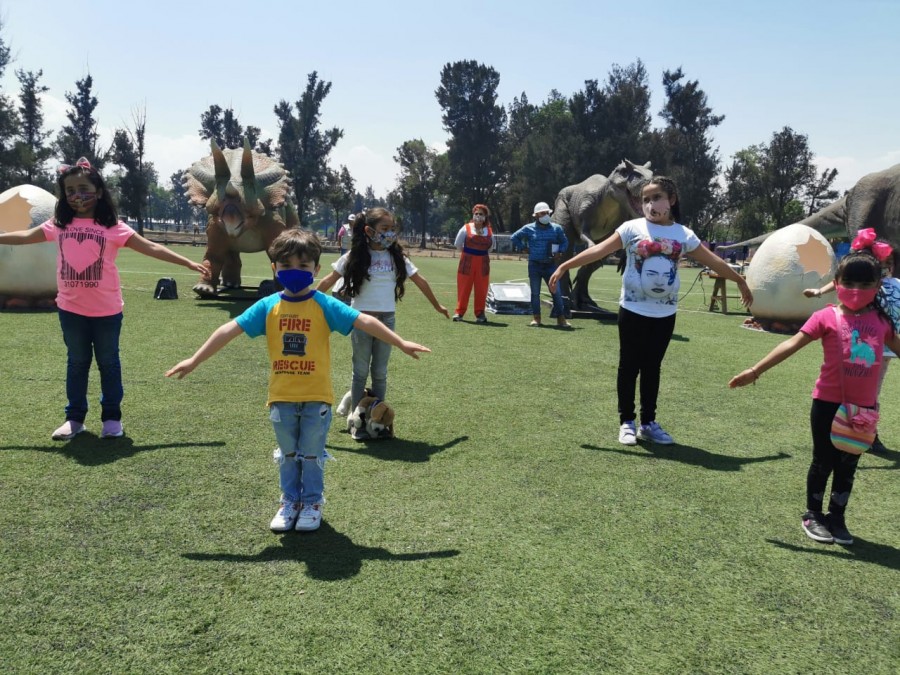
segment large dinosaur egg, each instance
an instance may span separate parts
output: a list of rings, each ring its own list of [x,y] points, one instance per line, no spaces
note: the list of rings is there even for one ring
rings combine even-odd
[[[28,305],[35,301],[43,300],[52,301],[57,294],[56,275],[56,245],[50,242],[16,246],[0,245],[0,307],[7,306]],[[32,185],[22,185],[11,188],[0,194],[0,228],[8,232],[29,229],[39,225],[53,216],[57,199],[47,191]]]
[[[754,317],[773,321],[791,322],[804,321],[813,313],[827,304],[827,298],[807,298],[802,294],[805,288],[819,288],[833,279],[836,268],[836,260],[831,246],[821,234],[809,227],[801,224],[793,224],[776,231],[763,242],[753,257],[746,274],[746,280],[753,294],[753,303],[750,309]]]

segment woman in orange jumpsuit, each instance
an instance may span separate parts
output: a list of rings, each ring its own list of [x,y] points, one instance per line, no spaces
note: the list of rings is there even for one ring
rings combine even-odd
[[[455,240],[455,246],[461,252],[457,276],[458,299],[453,321],[461,321],[467,309],[470,295],[474,286],[474,310],[477,323],[486,323],[485,309],[486,299],[489,283],[490,264],[489,253],[493,243],[493,236],[490,220],[490,212],[487,206],[477,203],[473,208],[473,219],[460,229]]]

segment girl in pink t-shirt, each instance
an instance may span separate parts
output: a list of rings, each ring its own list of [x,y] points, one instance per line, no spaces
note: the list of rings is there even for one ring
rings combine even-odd
[[[841,260],[835,279],[840,323],[832,305],[814,313],[795,336],[781,343],[755,365],[733,377],[728,384],[733,388],[756,382],[762,374],[814,340],[821,339],[824,359],[814,388],[810,420],[813,444],[813,456],[807,477],[807,510],[802,519],[802,529],[811,539],[823,543],[853,544],[853,538],[845,525],[845,513],[860,456],[840,451],[832,444],[830,434],[833,418],[842,402],[871,407],[876,404],[880,371],[885,344],[896,353],[900,343],[900,337],[894,331],[892,323],[875,301],[881,282],[881,264],[869,250],[852,251]],[[828,514],[823,514],[825,491],[829,476],[832,480]]]
[[[119,248],[126,246],[145,255],[187,267],[208,277],[209,271],[206,267],[144,238],[118,219],[114,202],[106,190],[102,176],[82,157],[72,166],[61,166],[58,179],[58,199],[54,218],[28,230],[0,234],[0,244],[19,245],[51,241],[57,242],[57,304],[67,355],[66,395],[65,422],[51,434],[54,440],[68,440],[86,429],[84,424],[88,409],[87,388],[92,358],[96,356],[101,382],[101,438],[114,438],[123,436],[121,408],[123,393],[119,347],[123,302],[119,276],[115,261]]]

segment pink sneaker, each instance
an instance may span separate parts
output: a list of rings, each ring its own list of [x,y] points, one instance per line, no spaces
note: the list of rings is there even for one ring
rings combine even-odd
[[[66,420],[62,425],[53,432],[51,438],[54,440],[69,440],[73,438],[78,434],[85,430],[85,424],[71,420]]]
[[[101,430],[100,438],[115,438],[122,437],[124,433],[122,422],[118,420],[108,420],[103,422],[102,432]]]

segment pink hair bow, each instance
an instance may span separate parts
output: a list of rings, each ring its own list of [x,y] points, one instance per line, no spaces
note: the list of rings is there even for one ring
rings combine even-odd
[[[892,248],[889,244],[882,242],[876,242],[877,236],[874,228],[865,228],[859,230],[851,245],[851,249],[858,251],[861,250],[870,249],[874,256],[881,262],[887,259],[892,253]]]
[[[74,166],[65,164],[61,164],[58,169],[58,173],[62,174],[74,168],[79,168],[91,171],[92,167],[89,161],[84,157],[80,157],[76,162]]]

